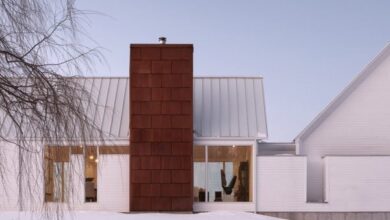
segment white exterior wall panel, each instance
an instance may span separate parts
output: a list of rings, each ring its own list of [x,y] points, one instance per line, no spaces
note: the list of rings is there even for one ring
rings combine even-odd
[[[327,173],[326,182],[327,197],[330,207],[335,211],[365,212],[378,211],[382,211],[386,212],[390,211],[390,157],[386,156],[381,156],[363,157],[357,156],[355,157],[326,157],[325,161]]]
[[[322,156],[331,155],[390,155],[390,67],[390,57],[385,57],[374,69],[369,69],[370,74],[365,74],[363,78],[358,78],[347,93],[341,94],[346,97],[338,98],[332,105],[332,109],[325,111],[319,120],[317,120],[315,126],[313,126],[300,137],[298,139],[299,153],[303,155],[307,155],[309,164],[308,183],[309,200],[320,200],[323,198],[322,191],[323,187],[322,183],[323,169]]]
[[[129,173],[129,155],[100,155],[99,160],[98,183],[98,202],[101,210],[124,212],[129,212],[129,187],[130,183],[129,182],[130,178]]]
[[[292,211],[299,211],[306,205],[306,157],[286,156],[262,156],[257,158],[257,167],[256,171],[257,179],[257,211],[261,212]]]
[[[1,157],[2,160],[1,163],[4,167],[1,171],[4,172],[3,177],[0,177],[0,211],[6,211],[17,210],[18,198],[19,192],[17,174],[19,166],[17,148],[12,145],[7,143],[1,142],[0,152],[2,156]]]
[[[325,157],[324,162],[326,168],[325,179],[326,202],[322,203],[306,203],[306,157],[290,156],[262,156],[257,158],[257,211],[262,212],[390,212],[390,156],[345,156]]]

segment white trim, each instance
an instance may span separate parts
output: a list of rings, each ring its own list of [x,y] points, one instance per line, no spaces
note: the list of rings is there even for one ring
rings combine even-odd
[[[257,206],[257,181],[258,179],[256,170],[257,166],[257,154],[258,144],[256,140],[255,140],[253,144],[252,157],[252,183],[252,201],[254,204],[255,209]]]
[[[256,139],[229,139],[222,140],[220,139],[194,139],[193,144],[196,145],[202,145],[213,146],[217,146],[236,145],[248,145],[253,146],[254,141],[256,141]]]
[[[297,137],[299,138],[294,141],[295,143],[295,149],[296,155],[299,155],[301,151],[300,147],[301,141],[300,137]]]
[[[295,139],[300,139],[304,138],[308,135],[322,123],[339,105],[359,86],[361,82],[365,80],[373,71],[376,68],[380,65],[383,60],[387,58],[390,54],[390,44],[387,44],[377,56],[359,73],[357,77],[350,82],[339,95],[328,104],[323,111],[320,112],[309,124],[297,135]],[[297,150],[298,153],[301,150]]]

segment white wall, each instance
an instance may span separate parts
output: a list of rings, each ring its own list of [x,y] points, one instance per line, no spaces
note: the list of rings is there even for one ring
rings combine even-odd
[[[370,157],[357,156],[353,157],[325,157],[326,171],[326,184],[327,198],[332,209],[338,211],[357,211],[361,212],[380,211],[390,211],[390,157],[386,156],[374,156]]]
[[[306,203],[306,157],[282,156],[264,156],[262,157],[257,157],[257,173],[258,177],[257,188],[257,211],[262,212],[390,212],[390,156],[376,156],[326,157],[324,160],[325,168],[325,187],[327,203]]]
[[[70,164],[72,172],[69,176],[69,183],[68,190],[70,191],[69,202],[71,208],[78,210],[91,210],[114,211],[124,212],[129,211],[129,155],[109,154],[111,155],[100,155],[99,159],[98,174],[98,203],[84,203],[84,172],[83,155],[72,155]],[[0,163],[0,172],[5,178],[0,178],[0,211],[12,211],[19,210],[18,196],[19,194],[19,182],[18,178],[19,164],[17,147],[11,144],[4,143],[0,142],[0,152],[2,161]],[[34,195],[25,194],[23,199],[26,205],[24,209],[30,209],[39,210],[43,208],[55,208],[58,203],[54,204],[43,202],[44,194],[44,183],[42,154],[38,152],[39,153],[30,155],[29,161],[31,164],[26,166],[24,172],[29,178],[25,181],[30,181],[31,191]],[[44,203],[47,207],[43,207]]]
[[[1,162],[0,161],[1,167],[1,172],[3,172],[3,176],[0,179],[0,210],[13,210],[17,207],[18,197],[18,193],[19,187],[18,189],[17,171],[19,166],[17,157],[18,159],[17,149],[13,145],[2,142],[0,142],[0,146]]]
[[[390,155],[390,69],[390,58],[387,56],[371,74],[366,78],[343,100],[339,104],[311,133],[299,140],[299,144],[300,154],[308,156],[308,199],[312,201],[320,200],[323,198],[321,189],[323,188],[323,165],[321,157],[328,155]]]
[[[43,207],[39,204],[42,204],[44,196],[43,179],[43,169],[42,156],[39,145],[34,143],[30,144],[30,154],[25,151],[19,155],[19,150],[17,146],[13,144],[4,142],[0,142],[0,152],[1,156],[0,169],[0,211],[25,210],[39,210]],[[20,155],[23,155],[23,160],[19,160]],[[20,161],[24,161],[21,164]]]
[[[129,169],[129,155],[123,155],[115,154],[113,155],[101,155],[99,159],[100,159],[100,163],[98,177],[98,199],[100,206],[100,210],[106,210],[122,212],[129,212],[129,186],[130,182]]]
[[[306,202],[306,157],[288,156],[261,156],[257,158],[257,167],[256,171],[257,179],[257,211],[285,211],[300,210]]]

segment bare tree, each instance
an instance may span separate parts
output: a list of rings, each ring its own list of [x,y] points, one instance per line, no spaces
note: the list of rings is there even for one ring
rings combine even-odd
[[[90,94],[78,83],[82,70],[91,69],[93,61],[100,61],[102,57],[96,49],[87,47],[80,43],[79,37],[83,35],[79,20],[84,18],[85,13],[76,9],[74,0],[0,0],[0,141],[10,143],[17,148],[18,159],[19,207],[22,210],[33,201],[36,194],[39,180],[34,170],[42,170],[42,162],[39,158],[43,155],[43,147],[37,147],[37,142],[42,143],[38,146],[47,145],[72,145],[88,143],[98,137],[103,138],[103,135],[88,115],[88,107],[94,104]],[[0,150],[0,179],[4,182],[6,178],[5,174],[9,168],[4,161],[5,153]]]

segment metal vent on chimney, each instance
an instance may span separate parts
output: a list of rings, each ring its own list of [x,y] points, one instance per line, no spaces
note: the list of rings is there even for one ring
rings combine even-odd
[[[165,37],[159,37],[159,43],[162,44],[166,44],[166,42],[167,38]]]

